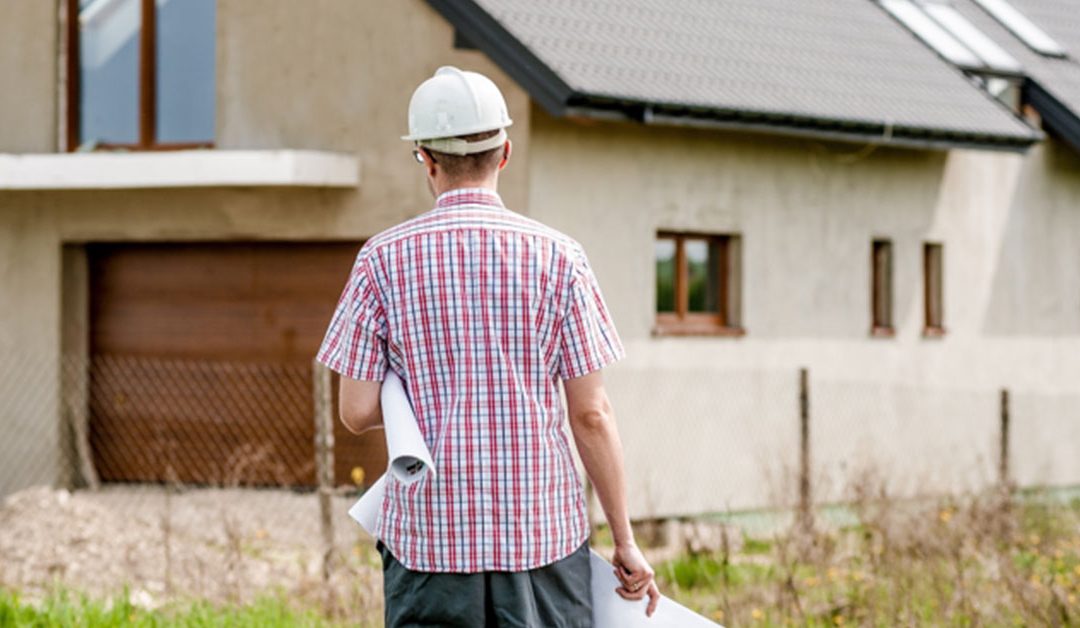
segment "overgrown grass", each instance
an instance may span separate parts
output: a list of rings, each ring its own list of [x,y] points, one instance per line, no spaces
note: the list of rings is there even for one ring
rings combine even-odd
[[[293,608],[283,599],[267,597],[245,606],[217,606],[204,602],[195,602],[189,605],[150,610],[134,605],[125,594],[107,601],[91,600],[84,596],[61,590],[36,603],[27,602],[14,593],[0,589],[0,627],[36,628],[57,627],[100,628],[124,627],[153,628],[164,626],[254,628],[285,626],[326,627],[337,625],[322,618],[316,611]]]
[[[853,505],[858,523],[842,529],[787,532],[745,544],[738,553],[687,554],[657,566],[658,579],[665,594],[724,624],[772,626],[1080,626],[1080,499],[1070,503],[1029,498],[1009,501],[997,493],[920,505],[897,501],[864,486]]]

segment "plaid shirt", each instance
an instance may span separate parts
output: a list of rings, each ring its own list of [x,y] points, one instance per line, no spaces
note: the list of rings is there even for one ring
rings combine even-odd
[[[361,249],[317,358],[333,370],[353,379],[381,381],[390,367],[404,380],[423,435],[433,455],[436,473],[408,486],[390,479],[376,534],[407,569],[434,572],[522,571],[546,565],[570,555],[588,536],[585,502],[565,431],[565,412],[558,386],[560,379],[579,377],[621,358],[623,350],[582,247],[565,235],[505,208],[496,193],[479,188],[454,190],[441,195],[432,210],[373,237]]]

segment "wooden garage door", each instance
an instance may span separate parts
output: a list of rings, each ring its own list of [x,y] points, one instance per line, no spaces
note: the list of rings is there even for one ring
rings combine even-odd
[[[358,243],[202,243],[89,245],[91,291],[90,437],[96,466],[105,481],[159,482],[173,480],[205,484],[310,485],[314,484],[314,431],[311,363],[351,267]],[[385,467],[386,457],[381,432],[359,437],[350,434],[335,420],[337,482],[350,482],[350,470],[362,465],[370,482]]]

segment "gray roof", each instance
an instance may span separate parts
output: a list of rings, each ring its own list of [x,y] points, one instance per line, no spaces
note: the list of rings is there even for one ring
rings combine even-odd
[[[646,121],[662,118],[791,131],[806,131],[863,141],[1024,148],[1041,136],[934,54],[870,0],[429,0],[465,37],[490,56],[550,111],[560,116],[569,108],[620,110]]]
[[[1022,63],[1024,73],[1035,85],[1029,83],[1025,99],[1035,104],[1043,115],[1045,123],[1060,134],[1080,151],[1080,60],[1080,6],[1076,0],[1010,0],[1010,3],[1065,48],[1069,56],[1065,58],[1047,57],[1035,52],[971,0],[959,0],[953,5],[977,27]],[[1040,93],[1046,94],[1053,102],[1047,103]]]

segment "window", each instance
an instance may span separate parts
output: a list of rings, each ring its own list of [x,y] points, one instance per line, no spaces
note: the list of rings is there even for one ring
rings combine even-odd
[[[974,1],[1034,51],[1046,56],[1057,57],[1064,57],[1068,54],[1063,47],[1039,27],[1005,0],[976,0]]]
[[[882,7],[940,55],[961,68],[972,70],[986,70],[1015,75],[1023,70],[1020,63],[989,37],[972,24],[951,5],[935,0],[879,0]]]
[[[215,110],[215,42],[216,0],[68,0],[68,24],[68,148],[89,147],[152,149],[184,148],[211,145],[214,138]]]
[[[872,323],[871,330],[872,335],[889,336],[894,334],[892,312],[892,245],[889,240],[881,239],[876,239],[872,241],[871,262]]]
[[[943,245],[939,243],[925,243],[923,249],[924,293],[924,306],[925,314],[924,335],[933,336],[942,335],[945,331],[943,321]]]
[[[741,325],[741,238],[736,235],[707,235],[661,232],[656,239],[655,252],[657,334],[719,334],[739,335],[743,333]]]

